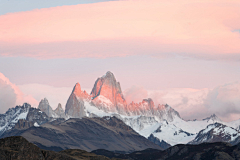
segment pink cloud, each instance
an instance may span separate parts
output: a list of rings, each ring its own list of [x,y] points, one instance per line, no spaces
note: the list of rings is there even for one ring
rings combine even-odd
[[[180,113],[181,117],[187,120],[192,119],[198,119],[200,120],[209,116],[215,114],[224,121],[231,121],[239,119],[240,115],[240,99],[239,101],[240,93],[240,85],[239,81],[234,83],[231,83],[223,85],[218,86],[212,89],[203,89],[181,88],[175,88],[163,90],[146,90],[142,87],[133,86],[125,91],[124,94],[129,104],[130,101],[141,102],[145,98],[152,98],[155,104],[167,104],[174,108],[174,109]]]
[[[128,104],[132,102],[132,101],[136,103],[141,102],[142,102],[143,99],[147,99],[148,97],[148,91],[143,88],[144,87],[136,86],[132,86],[132,87],[125,90],[124,89],[124,93],[123,93],[126,100]]]
[[[0,103],[1,109],[0,107],[0,112],[3,113],[8,110],[8,109],[16,106],[17,105],[21,105],[26,102],[31,104],[32,105],[36,106],[38,103],[31,95],[27,95],[23,94],[19,88],[14,84],[11,83],[8,78],[6,78],[1,72],[0,75]]]
[[[31,11],[8,14],[0,16],[0,56],[27,56],[41,58],[64,58],[87,57],[95,57],[102,58],[116,56],[123,56],[139,54],[151,55],[161,57],[167,54],[178,54],[182,56],[187,56],[211,59],[229,59],[233,60],[240,59],[240,37],[238,32],[233,32],[233,30],[240,29],[240,24],[239,20],[240,16],[240,2],[223,0],[215,2],[210,2],[206,0],[200,1],[181,1],[174,0],[170,1],[148,0],[128,0],[124,1],[116,1],[91,4],[86,4],[39,9]]]

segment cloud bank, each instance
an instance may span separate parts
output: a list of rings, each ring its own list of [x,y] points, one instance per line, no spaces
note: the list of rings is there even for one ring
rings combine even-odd
[[[68,58],[91,57],[100,58],[135,55],[147,55],[159,57],[174,56],[193,57],[207,59],[235,60],[240,60],[240,33],[235,31],[240,29],[240,2],[236,0],[231,1],[223,0],[211,2],[206,0],[200,1],[192,1],[188,0],[180,2],[176,0],[170,1],[165,0],[161,1],[157,0],[128,0],[124,1],[117,1],[89,4],[85,4],[38,9],[30,11],[8,14],[0,16],[0,56],[19,56],[32,57],[44,59],[55,58]]]
[[[10,108],[12,108],[16,106],[17,105],[21,105],[26,102],[32,104],[32,105],[36,105],[38,103],[32,96],[23,94],[20,90],[16,85],[11,83],[8,78],[6,78],[1,72],[0,74],[0,113],[4,113],[5,112]]]
[[[239,119],[240,115],[240,82],[234,82],[236,83],[231,83],[219,86],[212,89],[201,89],[181,88],[177,88],[158,91],[154,91],[152,90],[148,91],[141,87],[135,86],[128,89],[124,92],[124,96],[125,96],[128,103],[132,101],[137,100],[134,102],[140,102],[144,98],[152,98],[155,104],[168,104],[180,113],[181,117],[187,120],[191,119],[202,119],[207,117],[211,115],[211,114],[215,114],[225,121],[230,121],[234,120]]]

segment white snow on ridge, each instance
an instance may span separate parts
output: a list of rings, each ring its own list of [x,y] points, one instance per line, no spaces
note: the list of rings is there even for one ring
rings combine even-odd
[[[96,107],[92,105],[87,101],[84,101],[85,111],[88,117],[91,115],[89,114],[95,114],[97,116],[102,117],[106,116],[110,116],[114,113],[107,113],[102,110],[101,110]]]
[[[39,127],[40,126],[36,121],[34,124],[35,127]]]
[[[148,116],[144,116],[140,115],[136,116],[129,116],[117,114],[113,112],[108,112],[108,113],[94,106],[89,102],[88,101],[84,101],[85,111],[86,112],[88,117],[93,116],[97,116],[101,117],[108,116],[116,116],[123,121],[141,135],[147,138],[152,134],[161,140],[163,140],[172,145],[175,145],[180,143],[185,144],[192,140],[196,137],[197,133],[208,126],[208,125],[216,122],[215,119],[208,118],[208,119],[200,121],[186,121],[182,119],[176,115],[173,115],[174,117],[172,122],[168,122],[165,120],[159,120],[159,118]],[[102,101],[110,107],[112,105],[111,101],[106,98],[102,96],[100,99]],[[161,132],[156,132],[156,131],[161,125]]]

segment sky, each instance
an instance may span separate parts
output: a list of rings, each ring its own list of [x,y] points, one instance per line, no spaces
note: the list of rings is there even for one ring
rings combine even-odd
[[[116,78],[120,83],[127,102],[140,101],[145,98],[152,98],[156,104],[169,104],[185,119],[202,119],[214,113],[225,121],[240,119],[240,6],[240,2],[236,0],[229,1],[225,0],[214,1],[204,0],[185,0],[180,2],[176,0],[121,0],[117,1],[91,0],[54,0],[50,1],[44,0],[0,0],[0,7],[0,112],[4,113],[7,109],[28,101],[36,108],[40,100],[46,97],[54,109],[60,102],[64,107],[75,83],[79,82],[89,94],[96,80],[108,71],[113,72]]]

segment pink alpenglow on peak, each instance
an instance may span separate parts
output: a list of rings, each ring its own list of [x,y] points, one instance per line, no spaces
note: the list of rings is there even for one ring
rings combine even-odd
[[[85,116],[86,116],[85,108],[84,104],[84,100],[90,100],[90,96],[85,92],[87,91],[82,91],[79,83],[77,83],[74,87],[72,92],[67,102],[65,109],[65,114],[73,118],[81,118]]]
[[[155,117],[156,119],[161,120],[173,121],[176,117],[180,118],[179,113],[169,106],[167,105],[155,105],[152,98],[144,99],[139,103],[135,103],[133,102],[128,105],[122,93],[121,87],[119,82],[117,82],[112,72],[107,72],[105,75],[97,79],[92,90],[91,95],[87,95],[86,91],[82,91],[79,83],[76,84],[67,102],[66,107],[65,113],[71,117],[79,118],[83,117],[87,115],[85,110],[88,106],[83,102],[87,102],[91,105],[94,106],[100,110],[109,113],[109,112],[127,116],[135,116],[139,115]]]
[[[118,112],[122,114],[126,114],[127,104],[122,93],[121,87],[119,82],[116,81],[114,74],[109,71],[106,74],[100,78],[97,79],[91,92],[91,97],[92,95],[93,102],[96,106],[97,107],[109,112]]]
[[[79,83],[76,83],[75,87],[74,85],[73,93],[78,97],[82,96],[81,95],[81,91],[82,93],[81,88],[81,87]]]

